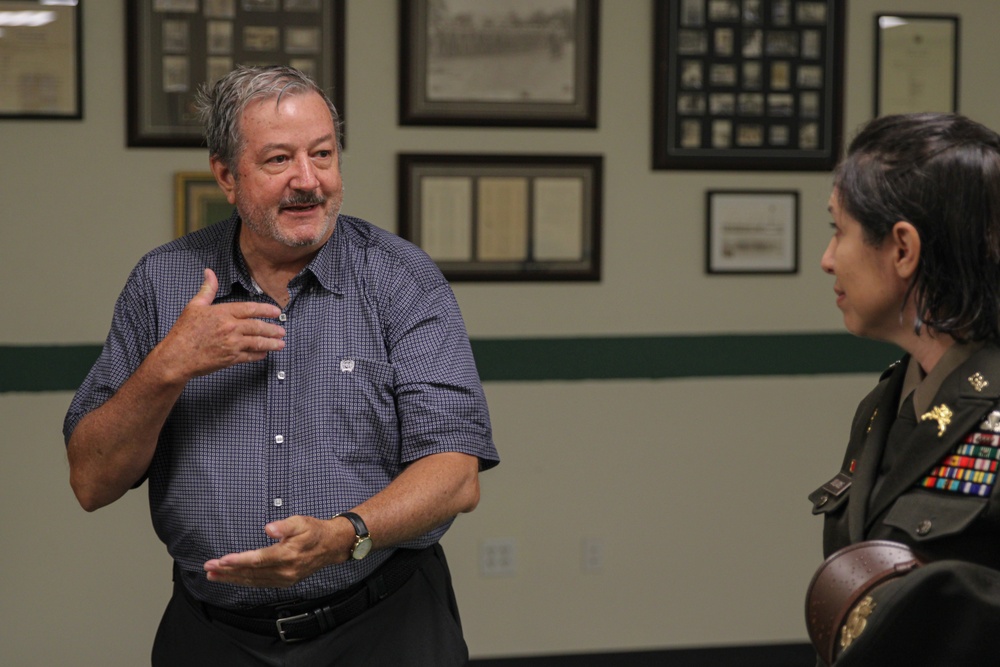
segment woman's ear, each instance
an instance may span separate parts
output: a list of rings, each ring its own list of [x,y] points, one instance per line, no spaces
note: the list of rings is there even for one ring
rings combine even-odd
[[[914,276],[919,265],[921,246],[921,239],[918,231],[913,224],[907,221],[900,221],[894,224],[890,234],[890,241],[893,245],[893,261],[895,270],[900,277],[908,280]]]

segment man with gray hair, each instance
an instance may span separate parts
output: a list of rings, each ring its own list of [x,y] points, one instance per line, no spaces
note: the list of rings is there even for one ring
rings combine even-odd
[[[413,245],[360,219],[342,214],[340,119],[328,96],[294,68],[239,67],[200,95],[212,171],[235,211],[230,218],[152,250],[136,264],[118,300],[105,347],[69,407],[64,426],[73,491],[88,512],[113,502],[148,479],[152,524],[174,560],[174,591],[153,645],[153,665],[461,665],[468,659],[446,560],[438,542],[457,514],[473,510],[479,501],[478,472],[498,464],[486,403],[454,294],[434,263]]]

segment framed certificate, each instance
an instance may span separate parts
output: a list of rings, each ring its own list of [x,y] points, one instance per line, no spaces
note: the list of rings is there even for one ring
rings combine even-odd
[[[0,118],[21,119],[79,119],[83,118],[82,103],[81,7],[75,2],[61,4],[41,1],[17,0],[0,0],[0,14],[10,17],[0,28],[3,33],[0,43]]]
[[[799,195],[798,191],[732,191],[715,190],[707,192],[706,259],[706,272],[712,274],[797,273],[799,244],[798,237]]]
[[[874,116],[901,113],[926,112],[954,112],[958,111],[959,77],[959,17],[951,15],[907,14],[883,14],[875,16],[876,51],[875,58],[876,67],[874,105]]]
[[[600,238],[602,171],[603,160],[600,156],[419,154],[400,154],[398,159],[399,179],[399,234],[424,249],[450,280],[600,280]]]

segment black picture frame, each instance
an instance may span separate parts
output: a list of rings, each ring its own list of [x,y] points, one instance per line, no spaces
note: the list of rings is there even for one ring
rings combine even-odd
[[[598,106],[599,0],[558,0],[567,6],[553,11],[549,2],[532,11],[523,11],[523,3],[511,4],[510,0],[495,0],[480,4],[480,15],[469,12],[445,14],[447,6],[434,5],[433,0],[399,0],[400,38],[399,64],[400,90],[399,123],[403,125],[495,126],[597,128]]]
[[[799,235],[800,199],[798,190],[710,190],[706,192],[706,273],[736,275],[761,274],[796,274],[799,269]]]
[[[603,156],[597,155],[458,154],[402,153],[398,155],[398,234],[426,251],[450,281],[599,281],[601,274],[601,232],[603,176]]]
[[[47,4],[37,0],[0,0],[0,12],[24,12],[25,22],[2,27],[7,34],[0,43],[0,58],[4,72],[3,78],[6,83],[0,87],[0,120],[79,120],[83,118],[83,94],[82,3],[64,4]]]
[[[845,1],[829,0],[654,0],[653,135],[652,165],[654,169],[830,171],[840,158],[842,137]]]
[[[880,13],[875,15],[874,30],[876,35],[873,110],[875,118],[884,114],[928,112],[957,113],[959,106],[960,39],[960,16],[951,14]]]
[[[332,99],[343,121],[344,107],[345,0],[252,0],[126,0],[127,83],[127,147],[204,147],[203,130],[194,111],[193,101],[198,87],[225,74],[238,64],[255,65],[280,64],[296,67],[314,79]]]

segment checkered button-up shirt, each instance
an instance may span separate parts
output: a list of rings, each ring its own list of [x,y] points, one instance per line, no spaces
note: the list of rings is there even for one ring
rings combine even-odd
[[[486,404],[463,322],[452,291],[433,262],[415,246],[360,219],[340,215],[333,236],[310,263],[289,285],[291,300],[281,315],[286,347],[257,362],[241,364],[189,381],[165,424],[148,475],[152,519],[156,531],[183,572],[187,586],[199,598],[220,606],[250,606],[330,594],[364,578],[391,554],[388,550],[375,551],[370,557],[321,570],[288,590],[255,589],[208,582],[201,567],[206,560],[271,544],[262,527],[269,522],[297,515],[327,518],[356,506],[387,486],[409,462],[434,453],[459,452],[477,456],[483,470],[498,463]],[[234,217],[157,248],[139,260],[118,300],[109,335],[99,358],[75,396],[63,425],[66,441],[82,417],[108,400],[166,334],[202,283],[204,267],[213,268],[221,284],[215,302],[270,301],[253,285],[238,247],[239,219]],[[422,547],[438,541],[451,522],[403,546]]]

